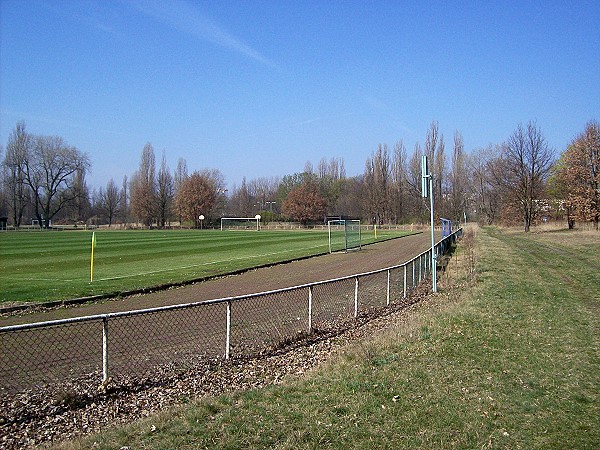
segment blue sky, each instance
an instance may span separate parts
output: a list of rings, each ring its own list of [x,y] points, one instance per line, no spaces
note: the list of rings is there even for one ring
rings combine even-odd
[[[519,124],[535,119],[551,146],[560,152],[591,119],[600,119],[600,1],[532,1],[458,2],[244,0],[240,1],[186,1],[0,0],[0,144],[5,148],[9,134],[19,120],[24,120],[31,133],[62,136],[68,143],[88,153],[93,163],[87,183],[100,188],[112,177],[118,183],[137,169],[142,148],[150,141],[160,160],[163,150],[173,171],[180,156],[187,160],[189,170],[212,168],[221,170],[230,186],[246,179],[302,172],[306,160],[317,164],[321,158],[343,157],[348,175],[362,174],[366,158],[383,142],[391,146],[402,139],[410,153],[424,138],[431,121],[437,119],[449,152],[455,130],[462,132],[467,150],[504,141]]]

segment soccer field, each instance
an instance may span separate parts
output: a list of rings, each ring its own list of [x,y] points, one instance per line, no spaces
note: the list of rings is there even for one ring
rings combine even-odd
[[[94,255],[94,279],[90,283],[91,241],[92,233],[83,231],[0,233],[0,303],[15,302],[42,302],[111,293],[117,293],[166,284],[177,283],[230,273],[267,264],[287,261],[329,252],[327,231],[243,231],[153,230],[149,231],[97,231]],[[391,231],[378,235],[378,241],[411,233]],[[375,242],[373,234],[363,234],[364,244]]]

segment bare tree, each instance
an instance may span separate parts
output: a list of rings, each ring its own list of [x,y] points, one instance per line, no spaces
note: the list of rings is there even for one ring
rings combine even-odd
[[[501,206],[502,194],[502,186],[497,183],[493,175],[498,169],[494,168],[500,159],[501,147],[499,146],[494,147],[490,146],[484,149],[478,149],[473,152],[468,159],[468,169],[470,174],[471,184],[471,193],[473,197],[474,204],[471,213],[475,214],[479,222],[489,225],[493,224],[497,220]]]
[[[155,157],[154,150],[151,144],[147,143],[144,147],[141,155],[139,169],[133,176],[130,183],[131,209],[134,216],[146,226],[151,226],[156,215],[157,209],[157,197],[155,167]]]
[[[439,125],[437,121],[432,121],[426,135],[424,154],[426,155],[431,164],[433,164],[435,160],[436,152],[438,146],[439,134]]]
[[[416,142],[412,155],[408,164],[407,179],[407,183],[409,194],[410,194],[408,198],[409,202],[407,209],[410,213],[413,219],[420,221],[424,220],[424,215],[425,211],[424,207],[424,203],[421,196],[421,166],[423,153],[420,144]]]
[[[126,223],[129,215],[129,208],[128,179],[125,174],[122,181],[122,186],[120,192],[120,201],[119,214],[122,219],[124,223]]]
[[[391,181],[392,185],[391,194],[392,211],[395,217],[395,221],[398,222],[405,219],[407,198],[407,158],[406,149],[402,141],[399,141],[394,147],[393,157],[392,158]]]
[[[179,189],[183,182],[188,176],[187,161],[183,158],[179,158],[178,161],[176,170],[174,176],[174,186],[175,194]]]
[[[319,162],[317,166],[317,175],[319,178],[323,178],[328,175],[329,167],[327,160],[323,157]]]
[[[100,187],[99,196],[98,194],[101,209],[108,219],[109,227],[112,225],[113,221],[117,214],[122,200],[122,196],[117,186],[112,178],[108,182],[104,191]]]
[[[314,174],[313,166],[312,162],[308,161],[305,163],[304,172],[304,173],[309,174]]]
[[[363,189],[364,185],[363,180],[363,176],[356,176],[349,178],[345,178],[341,180],[340,189],[340,194],[336,204],[337,214],[334,215],[341,215],[354,218],[359,218],[364,216],[363,207]]]
[[[329,166],[329,173],[331,177],[335,180],[344,180],[346,177],[346,173],[345,166],[343,158],[331,158]]]
[[[273,212],[275,201],[280,180],[276,177],[258,177],[260,178],[253,179],[248,182],[249,190],[250,194],[254,197],[257,208],[264,212]]]
[[[174,194],[174,181],[167,165],[165,153],[163,152],[160,169],[159,169],[157,181],[157,202],[158,224],[160,227],[164,227],[170,219]]]
[[[468,175],[467,171],[463,137],[460,132],[456,131],[454,137],[454,144],[452,156],[452,167],[450,177],[450,184],[451,182],[448,210],[452,220],[461,220],[466,208],[468,182]]]
[[[34,139],[34,144],[25,161],[24,172],[24,181],[32,191],[35,215],[41,227],[49,227],[51,221],[55,215],[81,195],[81,190],[75,188],[76,178],[77,173],[88,170],[90,166],[89,158],[75,147],[69,146],[60,137],[38,136]]]
[[[446,186],[447,164],[445,150],[445,144],[443,135],[440,135],[439,141],[435,155],[435,161],[431,160],[430,164],[433,164],[434,195],[437,206],[436,207],[436,212],[438,216],[445,217],[447,215]]]
[[[174,187],[174,199],[177,195],[177,194],[183,183],[188,176],[187,161],[183,158],[179,158],[173,179]],[[181,213],[177,207],[175,207],[178,218],[181,225],[183,218]]]
[[[253,207],[255,200],[251,193],[245,177],[243,177],[240,187],[234,186],[233,188],[231,196],[228,203],[229,207],[229,213],[241,217],[249,217],[252,213]]]
[[[436,205],[435,211],[438,216],[444,214],[446,209],[444,191],[444,186],[446,174],[446,162],[444,136],[439,133],[439,125],[437,121],[432,121],[426,136],[424,154],[427,156],[433,177],[433,194],[435,199]]]
[[[212,184],[215,194],[215,199],[213,207],[203,213],[210,221],[215,216],[223,215],[227,202],[227,195],[228,191],[223,173],[217,169],[205,169],[199,172],[202,175],[207,177]]]
[[[391,174],[391,161],[389,151],[387,145],[380,144],[377,151],[373,153],[371,157],[367,159],[365,167],[364,177],[365,187],[365,211],[368,211],[372,222],[375,223],[382,223],[389,220],[390,202]]]
[[[74,176],[73,188],[74,194],[74,200],[69,206],[68,211],[70,214],[72,220],[85,222],[89,217],[91,206],[89,191],[85,178],[86,176],[86,172],[85,168],[78,169]]]
[[[31,200],[31,192],[25,180],[25,169],[27,156],[31,154],[34,141],[33,136],[26,132],[25,122],[18,122],[10,135],[3,164],[5,172],[5,182],[6,194],[12,216],[13,225],[18,228],[21,224],[25,209]]]
[[[511,204],[520,214],[526,232],[528,232],[535,219],[539,209],[538,201],[542,198],[549,172],[553,162],[554,155],[542,134],[540,129],[535,123],[530,121],[525,128],[520,124],[503,146],[501,164],[497,165],[493,173],[496,178],[506,189],[511,198]]]

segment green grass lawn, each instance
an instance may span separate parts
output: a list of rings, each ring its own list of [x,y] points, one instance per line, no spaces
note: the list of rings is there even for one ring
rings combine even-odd
[[[0,302],[41,302],[132,290],[169,283],[176,283],[223,274],[267,264],[320,254],[328,252],[328,232],[310,231],[242,231],[180,230],[154,231],[97,231],[94,261],[94,281],[90,283],[91,232],[80,231],[0,233]],[[387,232],[378,236],[378,240],[410,234],[406,232]],[[363,243],[373,242],[374,236],[365,233]]]
[[[142,449],[243,448],[361,448],[491,448],[530,449],[563,448],[594,449],[600,447],[600,257],[600,235],[569,232],[522,234],[490,228],[478,231],[475,241],[475,282],[466,268],[473,260],[463,246],[458,249],[449,270],[457,272],[442,277],[440,293],[416,312],[414,318],[342,353],[315,372],[270,388],[239,392],[208,399],[71,444],[67,448],[131,448]]]

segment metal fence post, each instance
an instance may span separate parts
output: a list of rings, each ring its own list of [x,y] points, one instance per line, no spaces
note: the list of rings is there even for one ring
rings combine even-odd
[[[309,286],[308,289],[308,332],[311,333],[312,331],[312,307],[313,291],[312,286]]]
[[[359,277],[356,277],[355,280],[355,286],[354,305],[354,317],[357,318],[358,316],[358,299],[359,281]]]
[[[390,302],[390,269],[388,269],[387,272],[387,283],[386,302],[386,306],[389,306]]]
[[[407,267],[406,263],[403,267],[404,271],[403,269],[403,297],[405,300],[407,293]]]
[[[106,382],[108,379],[108,367],[109,363],[108,342],[108,318],[104,316],[103,320],[102,333],[102,351],[103,355],[102,368],[102,382]]]
[[[229,359],[230,355],[230,346],[231,324],[231,301],[227,301],[226,318],[226,336],[225,355],[225,359]]]
[[[430,274],[432,271],[432,260],[431,258],[433,257],[434,253],[433,249],[432,249],[428,251],[426,259],[427,269],[427,274]]]
[[[415,265],[416,261],[414,258],[412,261],[412,282],[411,291],[415,286],[415,281],[416,269]]]

